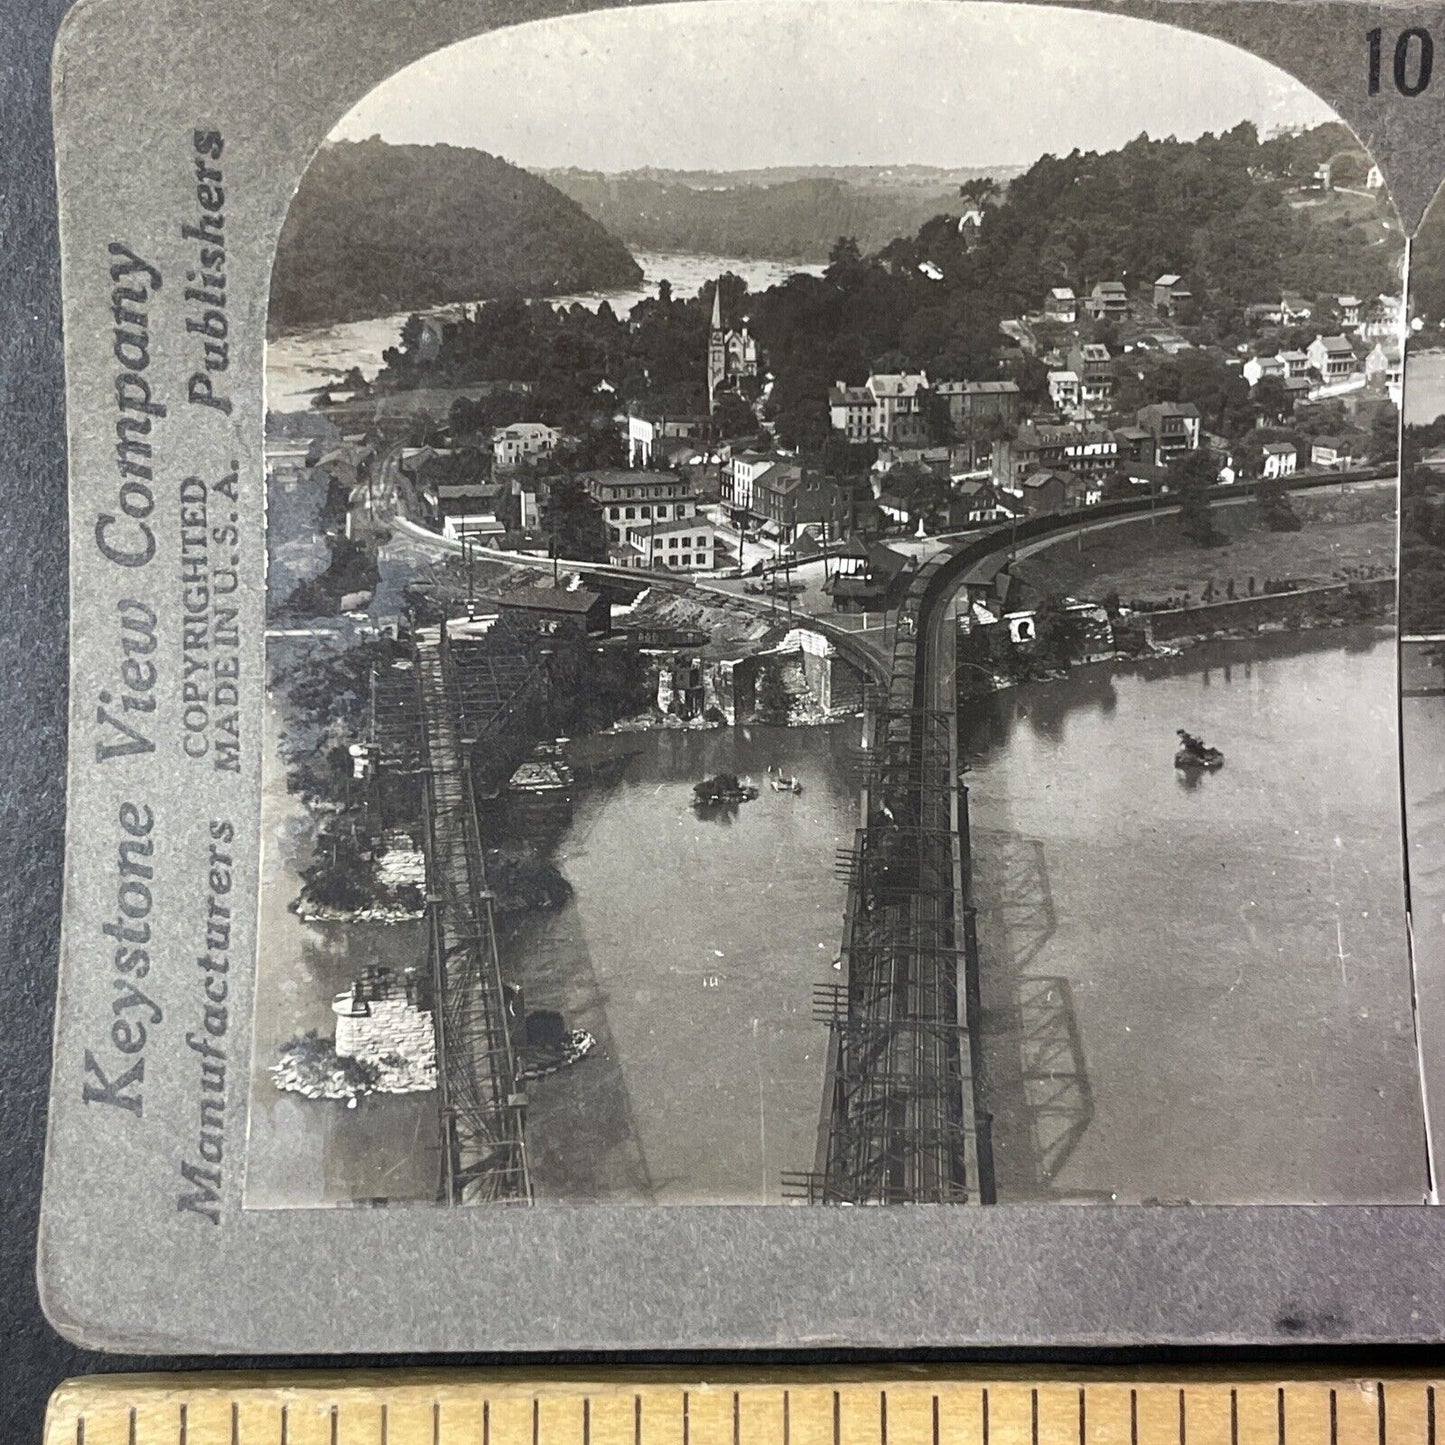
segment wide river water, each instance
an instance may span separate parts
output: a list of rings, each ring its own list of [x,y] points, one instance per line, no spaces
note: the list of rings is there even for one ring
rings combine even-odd
[[[288,332],[267,342],[265,367],[267,407],[281,410],[304,408],[318,389],[357,366],[369,381],[380,368],[383,350],[397,344],[408,311],[385,316]],[[762,291],[798,272],[821,274],[824,265],[687,254],[636,252],[634,256],[644,273],[643,283],[635,287],[544,298],[553,306],[583,305],[595,311],[606,300],[619,315],[625,315],[640,300],[657,295],[658,282],[667,279],[679,299],[693,298],[706,283],[729,271],[743,278],[751,291]],[[435,309],[455,313],[457,305]]]
[[[1423,1131],[1403,905],[1393,636],[1368,628],[1218,642],[1128,670],[1092,669],[967,705],[964,716],[983,958],[985,1103],[993,1112],[1000,1195],[1005,1200],[1260,1202],[1420,1202],[1425,1186]],[[1177,727],[1200,734],[1227,754],[1222,771],[1191,779],[1171,767]]]
[[[1366,629],[1222,642],[1125,670],[1102,667],[968,704],[964,717],[983,958],[983,1080],[1003,1201],[1418,1201],[1424,1188],[1423,1134],[1402,903],[1391,636]],[[823,1089],[827,1031],[811,1017],[814,985],[834,983],[844,895],[832,865],[855,828],[854,722],[827,728],[657,732],[581,739],[572,746],[581,786],[555,859],[575,893],[561,910],[520,920],[502,939],[507,976],[524,984],[528,1009],[557,1009],[599,1043],[575,1068],[529,1085],[529,1147],[538,1200],[778,1202],[784,1173],[811,1169]],[[436,1175],[434,1095],[363,1101],[357,1110],[277,1094],[262,1071],[281,1043],[302,1028],[330,1029],[329,1000],[366,961],[420,951],[419,928],[307,926],[286,909],[308,847],[305,818],[267,771],[261,959],[247,1200],[253,1206],[431,1198]],[[729,816],[701,820],[688,805],[693,781],[722,769],[762,778],[770,762],[804,779],[801,797],[769,791]],[[1225,749],[1226,767],[1191,784],[1171,767],[1175,728],[1182,725]]]

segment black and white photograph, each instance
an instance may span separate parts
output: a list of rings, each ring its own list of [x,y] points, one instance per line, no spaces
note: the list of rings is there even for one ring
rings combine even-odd
[[[266,611],[260,882],[243,1183],[246,1209],[531,1205],[1421,1204],[1431,1190],[1402,863],[1396,605],[1407,241],[1378,165],[1334,111],[1290,75],[1217,39],[1127,16],[1022,5],[714,0],[538,21],[450,45],[398,70],[341,119],[299,182],[273,263],[265,357]],[[1445,417],[1403,431],[1416,476],[1445,476]],[[1412,368],[1445,313],[1416,283]]]

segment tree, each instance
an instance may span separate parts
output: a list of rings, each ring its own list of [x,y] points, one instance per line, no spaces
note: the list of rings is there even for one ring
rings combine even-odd
[[[579,480],[573,477],[563,477],[553,483],[544,513],[543,526],[549,541],[549,550],[553,556],[584,561],[606,561],[608,553],[608,534],[602,510]]]
[[[1201,448],[1186,454],[1169,465],[1168,489],[1179,497],[1179,523],[1181,532],[1198,546],[1214,545],[1220,540],[1213,523],[1209,493],[1216,480],[1214,464],[1207,451]]]
[[[1300,530],[1302,522],[1293,509],[1287,492],[1281,479],[1277,477],[1266,477],[1259,482],[1255,495],[1260,516],[1269,530],[1277,532],[1290,532]]]

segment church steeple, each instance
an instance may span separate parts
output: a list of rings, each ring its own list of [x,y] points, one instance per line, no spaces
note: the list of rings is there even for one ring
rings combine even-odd
[[[727,335],[723,328],[720,279],[715,285],[711,324],[708,343],[707,364],[708,402],[710,414],[715,408],[718,388],[727,376]]]

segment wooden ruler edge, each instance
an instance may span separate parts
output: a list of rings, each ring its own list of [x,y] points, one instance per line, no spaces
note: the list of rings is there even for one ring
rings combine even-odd
[[[504,1398],[612,1396],[639,1389],[711,1389],[846,1388],[864,1386],[1125,1386],[1183,1388],[1273,1385],[1284,1388],[1307,1386],[1445,1386],[1445,1369],[1399,1368],[1354,1371],[1339,1365],[1254,1364],[1210,1366],[942,1365],[900,1363],[860,1365],[730,1365],[717,1367],[595,1367],[585,1370],[560,1367],[452,1367],[292,1370],[223,1370],[99,1374],[66,1379],[50,1395],[50,1410],[72,1412],[84,1402],[207,1396],[334,1395],[349,1398],[390,1393],[475,1394],[480,1390]]]

